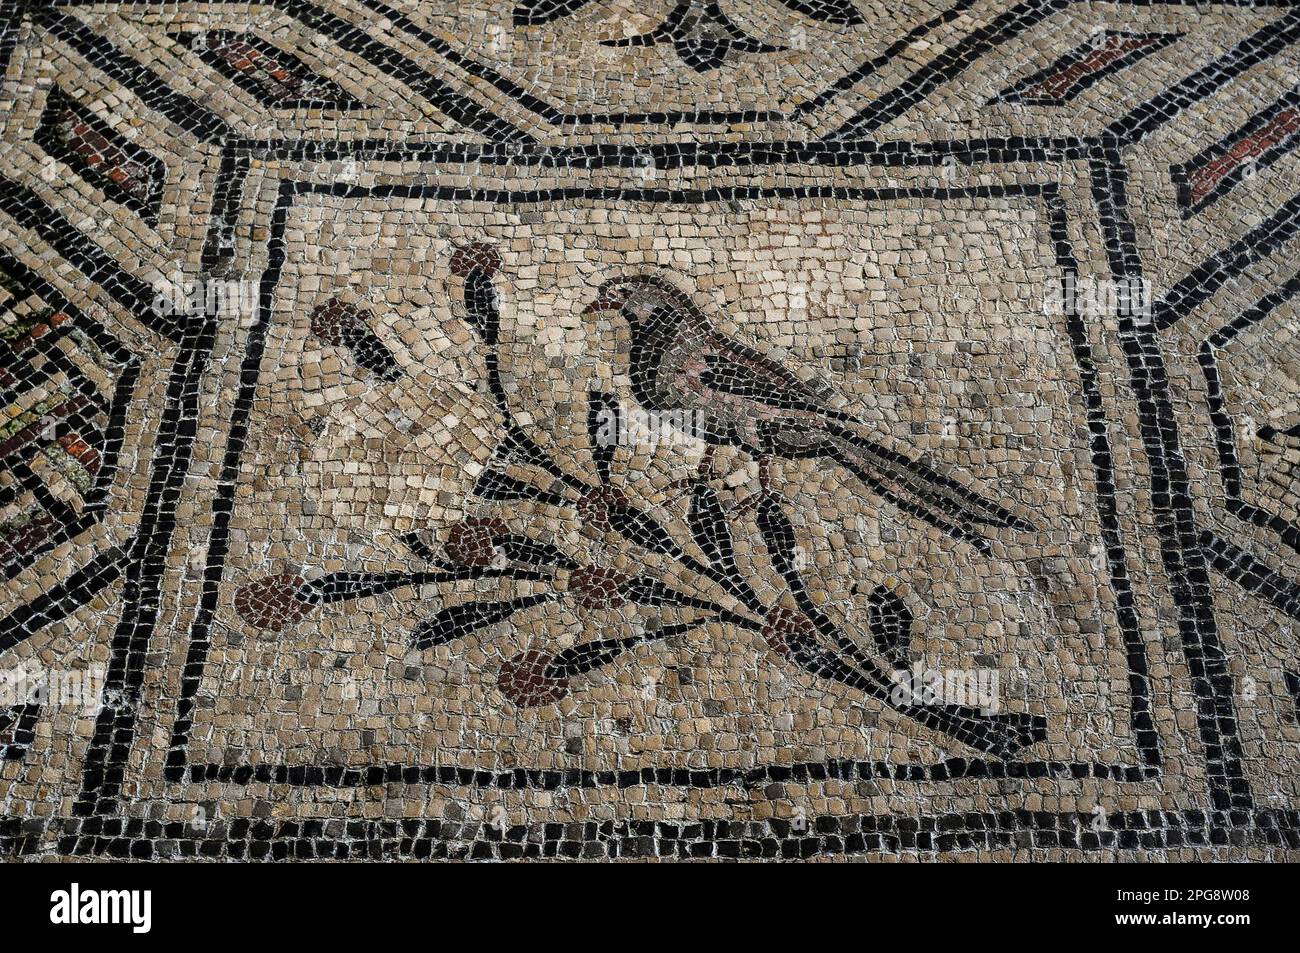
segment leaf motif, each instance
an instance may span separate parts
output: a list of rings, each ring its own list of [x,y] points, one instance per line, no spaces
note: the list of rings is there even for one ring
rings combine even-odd
[[[594,458],[599,481],[604,486],[608,486],[610,482],[612,462],[622,425],[622,421],[618,404],[613,395],[594,392],[589,393],[587,423],[590,446]]]
[[[717,492],[701,481],[695,486],[687,516],[688,526],[693,538],[712,564],[726,570],[729,574],[737,571],[732,537]]]
[[[672,606],[695,608],[715,613],[723,612],[722,607],[708,601],[682,593],[656,580],[645,577],[636,577],[621,588],[621,594],[628,600],[647,607]]]
[[[385,382],[394,382],[404,375],[389,347],[369,329],[361,326],[351,325],[344,328],[342,336],[344,344],[350,348],[353,357],[357,364]]]
[[[391,351],[370,329],[375,317],[369,310],[335,297],[313,309],[310,318],[312,333],[326,343],[348,349],[355,363],[386,382],[392,382],[404,375]]]
[[[792,577],[798,578],[796,563],[797,544],[793,525],[774,497],[768,496],[759,503],[756,514],[758,524],[773,563],[780,574],[788,580]]]
[[[731,52],[772,52],[783,49],[746,34],[726,16],[715,0],[680,0],[662,23],[650,32],[634,36],[602,41],[602,45],[614,47],[649,47],[670,39],[682,61],[698,72],[703,73],[722,65]]]
[[[512,457],[517,461],[537,466],[557,480],[581,493],[589,489],[584,483],[561,469],[516,423],[508,422],[505,426],[504,435],[494,454],[499,458],[504,454]],[[490,359],[495,360],[494,355],[489,355]]]
[[[819,677],[835,680],[873,695],[878,695],[881,689],[870,677],[849,665],[838,655],[807,634],[793,632],[787,634],[785,640],[789,658],[810,673]]]
[[[472,490],[472,494],[482,499],[496,501],[529,500],[555,505],[564,505],[565,499],[557,493],[540,489],[533,485],[513,477],[499,470],[490,467],[484,469],[476,481]]]
[[[761,606],[762,601],[743,578],[736,562],[732,536],[718,494],[704,482],[698,482],[695,487],[687,514],[687,524],[693,538],[713,566],[721,572],[727,581],[727,588],[743,602],[750,606]]]
[[[432,572],[364,572],[342,571],[327,574],[303,584],[299,598],[303,598],[313,604],[326,604],[368,597],[407,587],[419,587],[452,579],[497,578],[530,579],[549,578],[547,574],[534,571],[508,568],[500,569],[488,566],[463,566],[442,569]]]
[[[868,617],[870,630],[878,650],[896,669],[907,669],[907,653],[912,637],[913,614],[900,597],[885,585],[876,588],[869,597]]]
[[[513,534],[501,540],[498,544],[502,552],[508,560],[538,566],[554,566],[572,571],[579,568],[578,564],[553,545],[534,541],[523,536]]]
[[[557,679],[575,676],[608,664],[624,652],[647,639],[646,635],[636,635],[622,638],[595,640],[575,646],[557,653],[545,670],[545,677],[553,679]]]
[[[758,505],[757,520],[773,564],[785,580],[799,608],[813,624],[819,634],[834,641],[841,651],[860,665],[869,664],[860,649],[849,639],[839,632],[835,624],[814,602],[801,575],[797,560],[798,547],[793,525],[774,497],[767,497]]]
[[[779,0],[788,8],[822,22],[846,25],[860,25],[866,21],[850,0]]]
[[[413,643],[418,648],[423,649],[442,644],[504,620],[524,609],[554,598],[554,593],[542,593],[506,601],[480,602],[469,602],[447,607],[417,625],[412,634]]]
[[[999,758],[1008,758],[1022,749],[1046,740],[1048,720],[1043,716],[1024,713],[985,714],[976,708],[954,705],[898,705],[898,710],[926,726],[943,732],[969,746]]]
[[[419,558],[429,563],[440,564],[440,557],[427,543],[420,531],[411,531],[399,537],[402,543]]]
[[[571,14],[585,6],[590,0],[519,0],[513,12],[513,19],[516,26],[524,26],[544,24]]]
[[[550,679],[560,679],[582,674],[609,663],[623,653],[640,643],[673,638],[712,620],[708,617],[646,631],[635,635],[621,638],[596,640],[572,647],[556,654],[545,671],[545,676]]]
[[[482,268],[475,267],[465,276],[464,301],[467,317],[474,328],[488,345],[497,344],[500,323],[497,292],[493,286],[490,274]]]
[[[682,550],[665,527],[648,514],[628,504],[610,508],[609,517],[611,527],[629,541],[649,551],[677,558],[681,558]]]
[[[525,462],[536,465],[543,465],[551,462],[549,457],[545,453],[521,428],[513,424],[507,424],[504,436],[498,449],[502,449]]]
[[[880,670],[869,663],[862,667],[855,667],[807,633],[789,629],[781,636],[786,656],[810,674],[842,683],[887,703],[898,711],[933,729],[943,732],[967,745],[999,757],[1008,757],[1022,748],[1045,740],[1047,722],[1043,716],[1017,713],[988,714],[969,706],[920,704],[907,693],[900,699],[898,684],[888,681]]]
[[[409,585],[417,585],[429,579],[428,573],[391,572],[360,572],[338,571],[310,581],[305,585],[314,593],[317,600],[324,604],[361,598],[386,592]]]

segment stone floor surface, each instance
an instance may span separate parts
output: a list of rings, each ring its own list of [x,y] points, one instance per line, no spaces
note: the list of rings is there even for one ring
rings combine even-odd
[[[1300,858],[1300,9],[1291,0],[474,0],[0,1],[0,859],[455,859],[1280,860]]]

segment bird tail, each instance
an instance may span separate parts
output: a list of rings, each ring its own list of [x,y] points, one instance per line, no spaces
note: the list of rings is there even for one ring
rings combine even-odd
[[[967,542],[983,552],[988,552],[988,540],[973,526],[978,525],[1033,530],[1031,525],[995,502],[986,499],[952,479],[898,452],[880,445],[836,423],[827,422],[830,447],[827,452],[872,490],[899,506],[903,511],[929,522],[949,535]]]

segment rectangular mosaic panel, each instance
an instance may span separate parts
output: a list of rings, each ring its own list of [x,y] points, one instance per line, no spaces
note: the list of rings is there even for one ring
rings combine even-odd
[[[6,7],[0,26],[0,393],[0,855],[143,859],[1155,859],[1278,860],[1294,852],[1300,598],[1295,361],[1295,73],[1300,16],[1288,3],[908,2],[887,11],[860,0],[671,3],[645,10],[590,0],[458,5],[399,2],[69,3]]]

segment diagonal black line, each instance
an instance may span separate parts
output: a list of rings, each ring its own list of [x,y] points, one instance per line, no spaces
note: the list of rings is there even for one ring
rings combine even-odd
[[[230,135],[231,130],[221,118],[196,101],[171,91],[161,78],[137,61],[121,52],[107,40],[93,33],[85,23],[70,15],[61,13],[54,7],[33,5],[30,9],[35,20],[105,73],[128,88],[144,102],[176,124],[205,142],[217,142]]]
[[[865,62],[810,99],[796,106],[791,113],[792,117],[804,116],[826,105],[840,94],[868,78],[894,58],[904,52],[912,43],[941,26],[952,21],[974,4],[975,0],[959,0],[955,5],[905,34],[878,55]]]
[[[174,315],[162,315],[152,307],[156,293],[151,286],[125,270],[65,217],[25,186],[0,176],[0,209],[20,224],[34,232],[89,279],[95,282],[150,330],[176,341],[182,336],[182,328]]]
[[[1249,810],[1255,806],[1249,782],[1245,776],[1235,711],[1233,678],[1217,627],[1208,566],[1196,529],[1191,484],[1179,443],[1177,421],[1168,391],[1168,375],[1153,327],[1121,313],[1118,330],[1129,366],[1129,375],[1143,425],[1143,448],[1151,470],[1152,500],[1163,565],[1170,579],[1184,653],[1202,709],[1198,714],[1199,733],[1206,748],[1205,759],[1211,798],[1216,811]],[[1104,229],[1109,266],[1113,279],[1122,283],[1143,277],[1134,228],[1127,211],[1127,172],[1118,149],[1100,150],[1091,162],[1092,189]]]
[[[1224,158],[1242,143],[1261,133],[1283,113],[1300,105],[1300,89],[1293,88],[1265,109],[1255,114],[1231,133],[1209,146],[1188,161],[1170,166],[1170,176],[1178,191],[1178,201],[1185,219],[1192,216],[1235,188],[1247,175],[1249,170],[1256,173],[1271,166],[1300,143],[1300,135],[1288,132],[1278,141],[1253,157],[1241,156],[1241,160],[1219,179],[1210,192],[1200,200],[1194,200],[1191,176],[1202,171],[1216,161]]]
[[[138,358],[98,323],[87,318],[82,312],[63,297],[62,293],[43,277],[0,249],[0,270],[10,275],[23,286],[27,293],[37,295],[48,305],[54,307],[70,316],[77,330],[84,334],[111,359],[122,365],[134,365],[138,363]],[[0,202],[0,209],[5,208]]]
[[[1153,310],[1152,321],[1157,330],[1164,330],[1181,320],[1207,300],[1223,286],[1253,264],[1272,253],[1300,230],[1300,193],[1282,206],[1269,218],[1226,249],[1208,258],[1175,284]]]
[[[404,55],[374,40],[357,26],[306,0],[279,0],[275,4],[308,26],[332,38],[340,47],[359,56],[422,95],[453,120],[495,141],[524,144],[534,142],[533,137],[480,105],[445,82],[433,76]],[[83,22],[52,7],[36,8],[33,13],[35,19],[117,81],[131,89],[144,102],[205,142],[218,143],[231,137],[231,129],[223,119],[194,100],[173,92],[151,71],[91,31]]]
[[[540,117],[555,125],[574,122],[575,118],[567,115],[485,64],[457,52],[450,44],[424,29],[399,11],[379,0],[360,0],[362,5],[390,21],[398,28],[414,37],[454,65],[471,75],[483,79]],[[279,0],[292,13],[297,0]]]
[[[1211,419],[1216,431],[1220,470],[1225,486],[1225,491],[1230,500],[1239,500],[1242,486],[1241,471],[1236,450],[1236,434],[1231,416],[1227,411],[1218,369],[1218,352],[1232,343],[1241,333],[1267,317],[1278,307],[1300,294],[1300,274],[1296,274],[1281,287],[1262,297],[1250,308],[1213,334],[1202,344],[1198,359],[1205,377],[1207,401]],[[1288,543],[1298,545],[1293,530]]]
[[[133,742],[148,647],[158,621],[161,589],[166,559],[176,527],[174,515],[193,450],[193,430],[190,424],[199,414],[199,382],[216,333],[216,322],[210,319],[191,325],[182,341],[168,381],[166,401],[155,444],[148,491],[137,534],[123,563],[123,601],[125,608],[114,633],[102,704],[84,762],[81,792],[72,809],[81,816],[113,812],[122,782],[123,768]]]
[[[88,602],[91,598],[121,575],[127,556],[121,547],[115,547],[102,553],[82,568],[35,600],[14,610],[0,622],[0,653],[24,641],[37,631],[64,618]]]
[[[165,770],[168,779],[177,779],[185,764],[187,743],[201,675],[206,662],[219,595],[219,586],[229,548],[229,528],[234,508],[234,492],[246,440],[275,298],[275,292],[287,255],[287,246],[284,236],[288,215],[296,194],[292,182],[282,182],[271,216],[267,264],[261,278],[256,322],[249,333],[241,366],[240,385],[230,420],[221,470],[212,505],[213,516],[199,605],[189,633],[189,647],[176,706],[173,734]],[[93,778],[85,786],[89,792]]]
[[[1265,59],[1276,54],[1300,37],[1300,11],[1293,11],[1266,25],[1244,40],[1225,55],[1132,111],[1109,126],[1105,132],[1130,144],[1139,141],[1155,129],[1177,117],[1184,109],[1218,90],[1234,78]]]
[[[58,346],[58,341],[67,336],[72,329],[66,325],[42,336],[34,341],[21,357],[13,352],[8,346],[0,342],[0,363],[6,364],[11,372],[22,369],[15,385],[0,391],[0,406],[6,406],[14,401],[20,394],[32,391],[61,373],[67,380],[67,384],[88,401],[101,413],[108,413],[109,409],[97,385],[88,378],[67,352]],[[33,366],[33,357],[44,358],[39,367]]]
[[[943,83],[951,80],[998,44],[1003,43],[1069,5],[1070,0],[1029,0],[1007,11],[985,26],[981,27],[912,75],[900,85],[876,100],[829,135],[828,140],[850,140],[870,133],[896,118],[920,102]]]
[[[1245,589],[1264,599],[1292,618],[1300,620],[1300,584],[1274,571],[1247,552],[1224,540],[1219,539],[1211,531],[1204,531],[1201,536],[1202,546],[1210,556],[1210,562],[1213,568]]]
[[[1150,667],[1136,602],[1127,567],[1127,557],[1116,498],[1116,472],[1103,396],[1089,330],[1077,308],[1069,308],[1065,314],[1066,330],[1071,342],[1082,388],[1092,462],[1097,480],[1096,505],[1110,578],[1115,594],[1115,612],[1123,639],[1128,669],[1131,704],[1131,724],[1140,759],[1145,766],[1161,765],[1160,741],[1152,716]],[[1078,275],[1078,263],[1069,234],[1066,208],[1054,189],[1045,198],[1058,265],[1063,275]]]
[[[408,57],[376,41],[356,26],[306,0],[281,0],[280,6],[310,28],[329,36],[342,48],[356,54],[387,74],[397,79],[426,98],[451,118],[472,130],[497,141],[524,144],[536,142],[533,137],[487,110],[443,81],[431,75]]]
[[[1095,49],[1092,42],[1086,42],[1043,69],[1014,84],[993,98],[990,102],[1055,107],[1074,100],[1079,95],[1101,82],[1131,68],[1142,60],[1180,39],[1185,34],[1179,33],[1126,34],[1107,31],[1105,35],[1144,41],[1142,46],[1132,49],[1100,67],[1079,75],[1058,95],[1032,96],[1032,90],[1048,79],[1059,75],[1085,63],[1091,52]]]
[[[54,495],[38,474],[25,462],[14,462],[10,467],[12,473],[22,487],[32,494],[38,504],[63,525],[69,525],[77,522],[78,514],[70,506]]]

